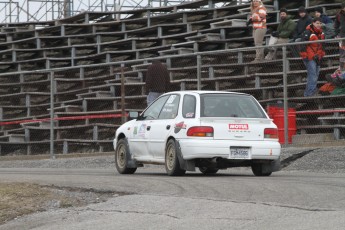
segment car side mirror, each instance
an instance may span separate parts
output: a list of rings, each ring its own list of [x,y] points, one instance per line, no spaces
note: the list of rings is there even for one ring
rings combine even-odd
[[[129,120],[136,119],[139,117],[139,113],[137,112],[129,112],[129,117],[128,115],[129,119]]]

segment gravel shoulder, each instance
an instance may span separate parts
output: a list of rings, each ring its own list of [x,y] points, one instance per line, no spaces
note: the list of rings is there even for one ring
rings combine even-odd
[[[300,171],[332,173],[345,173],[345,146],[338,146],[336,147],[326,147],[322,148],[318,147],[307,147],[299,148],[295,147],[283,148],[281,154],[282,170],[295,171]],[[97,155],[80,154],[74,155],[61,155],[56,157],[56,159],[50,159],[49,156],[18,156],[0,157],[0,168],[114,168],[115,171],[114,153],[105,153],[107,154]],[[145,167],[150,167],[150,165],[145,165]]]

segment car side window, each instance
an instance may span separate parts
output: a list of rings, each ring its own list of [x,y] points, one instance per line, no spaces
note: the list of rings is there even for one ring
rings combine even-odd
[[[180,96],[178,95],[170,95],[168,99],[164,105],[162,110],[159,116],[159,119],[173,119],[177,116],[178,112],[179,104],[180,100]]]
[[[183,100],[182,113],[183,117],[186,118],[195,118],[196,103],[196,99],[195,96],[189,95],[185,95]]]
[[[151,120],[158,119],[160,113],[161,113],[163,106],[168,99],[169,97],[168,95],[166,96],[161,97],[151,104],[144,112],[140,117],[140,120]]]

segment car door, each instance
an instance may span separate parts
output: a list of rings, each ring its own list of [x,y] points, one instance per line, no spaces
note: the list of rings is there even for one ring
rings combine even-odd
[[[143,158],[148,159],[154,157],[149,150],[148,145],[149,136],[151,128],[150,123],[158,118],[163,106],[168,98],[168,96],[163,96],[158,99],[153,103],[139,116],[137,120],[133,123],[132,130],[130,137],[128,141],[129,142],[130,150],[132,154],[135,158]]]
[[[149,128],[148,139],[149,137],[148,146],[149,150],[155,159],[160,159],[164,160],[165,156],[165,147],[167,138],[174,129],[175,119],[177,117],[179,109],[180,95],[176,94],[171,94],[166,101],[158,118],[154,120],[150,120],[148,124]]]

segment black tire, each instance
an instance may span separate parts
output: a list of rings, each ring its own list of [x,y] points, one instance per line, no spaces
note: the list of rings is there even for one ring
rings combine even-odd
[[[200,172],[206,175],[207,174],[215,174],[220,170],[216,168],[201,167],[199,167]]]
[[[117,143],[116,149],[115,152],[115,164],[117,171],[121,174],[132,174],[138,169],[136,168],[129,168],[128,166],[128,162],[130,159],[130,154],[127,140],[125,139],[120,139]]]
[[[180,164],[178,158],[177,152],[176,145],[174,140],[169,140],[166,147],[165,158],[165,165],[166,171],[169,176],[180,176],[184,175],[186,171],[182,169],[181,170]]]
[[[252,171],[255,176],[270,176],[272,173],[272,168],[271,166],[266,164],[267,163],[255,163],[251,165]]]

